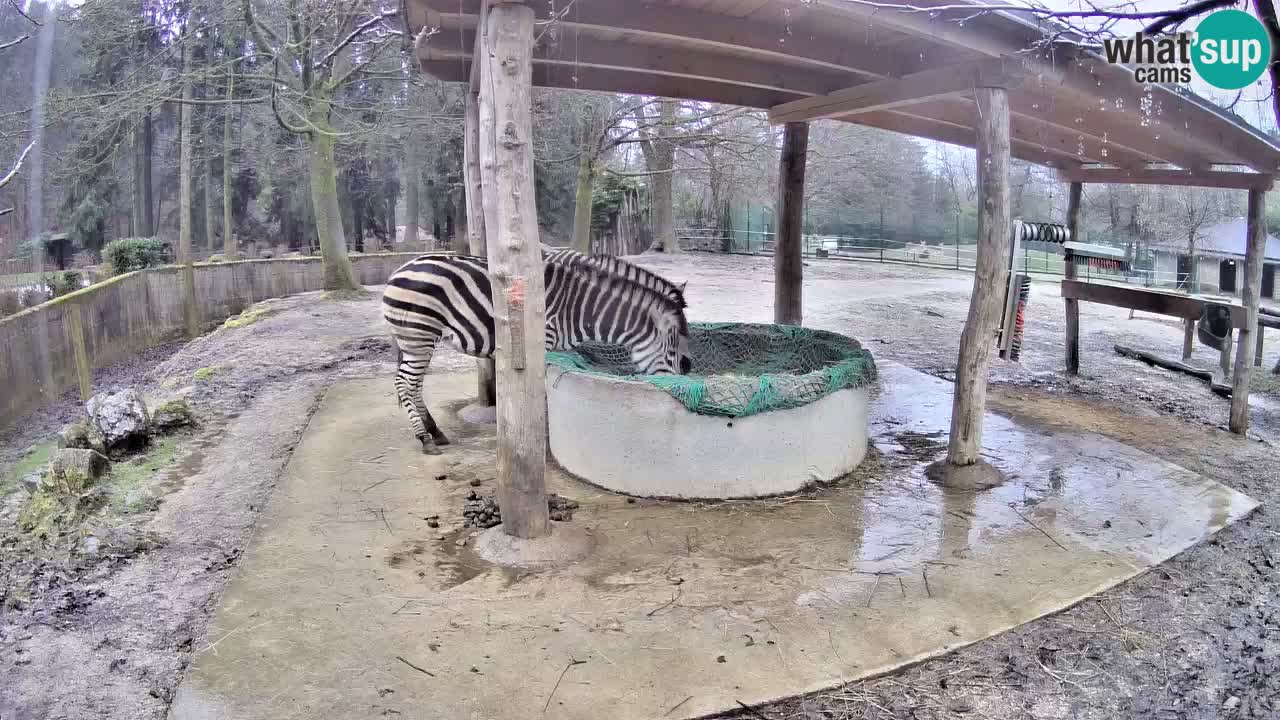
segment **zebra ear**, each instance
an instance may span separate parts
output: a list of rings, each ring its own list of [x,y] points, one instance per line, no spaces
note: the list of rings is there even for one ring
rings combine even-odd
[[[688,283],[688,281],[683,282],[677,285],[677,289],[683,294]]]

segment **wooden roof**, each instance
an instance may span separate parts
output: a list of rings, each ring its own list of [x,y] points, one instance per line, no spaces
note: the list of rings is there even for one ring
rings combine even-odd
[[[978,79],[999,76],[1010,80],[1012,156],[1061,169],[1064,178],[1094,182],[1148,182],[1267,188],[1280,165],[1280,145],[1263,133],[1207,101],[1181,89],[1136,84],[1131,73],[1062,41],[1058,30],[1034,18],[1008,13],[951,10],[916,12],[877,8],[869,3],[840,0],[540,0],[531,4],[537,15],[534,80],[536,86],[639,94],[715,102],[769,110],[773,122],[832,118],[965,146],[974,145],[976,110],[971,91]],[[418,55],[425,72],[447,81],[469,81],[476,28],[483,0],[407,0],[409,29],[419,37]],[[908,0],[914,7],[957,7],[957,0]]]

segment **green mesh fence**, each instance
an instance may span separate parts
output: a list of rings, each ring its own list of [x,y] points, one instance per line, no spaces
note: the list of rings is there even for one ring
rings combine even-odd
[[[690,323],[690,345],[693,367],[690,375],[637,375],[626,350],[618,345],[587,343],[569,352],[547,352],[547,363],[569,371],[616,376],[649,383],[665,390],[693,412],[706,415],[741,417],[778,409],[799,407],[841,389],[865,386],[875,381],[877,374],[872,355],[855,340],[835,333],[787,325],[723,323]]]

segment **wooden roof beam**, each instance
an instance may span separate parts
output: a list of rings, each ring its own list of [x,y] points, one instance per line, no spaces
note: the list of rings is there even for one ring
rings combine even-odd
[[[781,63],[790,67],[819,67],[834,71],[855,73],[872,78],[890,77],[927,69],[928,65],[917,54],[886,52],[847,35],[789,32],[783,24],[707,12],[666,4],[653,4],[639,0],[608,2],[581,0],[562,14],[556,13],[556,31],[563,35],[577,30],[583,34],[628,35],[639,41],[647,38],[704,50],[730,51],[739,56],[749,54],[763,61]],[[474,27],[483,0],[409,0],[410,4],[423,5],[430,9],[444,28]],[[542,33],[553,12],[549,3],[533,3]]]
[[[901,77],[869,82],[815,97],[793,101],[771,108],[769,115],[770,122],[776,124],[849,116],[861,113],[895,108],[947,97],[964,95],[972,92],[975,87],[1008,87],[1022,81],[1021,61],[1010,58],[985,61],[932,69]]]
[[[544,35],[534,50],[534,64],[553,64],[575,68],[587,67],[611,70],[623,73],[640,73],[702,80],[782,92],[797,96],[816,95],[850,82],[851,74],[824,70],[800,70],[757,60],[730,57],[689,48],[639,45],[627,42],[608,42],[592,36],[573,37],[572,32],[555,39]],[[433,47],[429,42],[419,50],[419,58],[434,60],[457,60],[462,54],[461,47],[473,47],[476,35],[474,30],[448,30],[440,47]]]
[[[1249,172],[1202,170],[1193,171],[1161,168],[1148,168],[1126,169],[1081,167],[1061,170],[1057,173],[1063,182],[1073,182],[1107,184],[1135,184],[1189,186],[1229,189],[1268,191],[1274,183],[1274,175]]]
[[[972,148],[976,139],[975,131],[969,126],[962,126],[938,120],[916,117],[893,111],[875,111],[854,116],[850,122],[893,131],[921,138]],[[1081,164],[1073,154],[1064,154],[1047,150],[1037,145],[1016,139],[1011,139],[1012,156],[1021,160],[1055,168],[1075,168]]]
[[[763,109],[798,96],[773,90],[734,85],[698,79],[638,73],[626,73],[608,69],[544,63],[535,63],[533,69],[533,83],[535,87],[541,87],[592,92],[624,93],[717,103]],[[423,71],[440,80],[447,82],[469,82],[471,58],[463,55],[438,57],[434,56],[420,62]]]

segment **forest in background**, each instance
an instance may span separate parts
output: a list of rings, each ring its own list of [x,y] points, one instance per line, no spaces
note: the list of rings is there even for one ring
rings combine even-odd
[[[0,259],[29,255],[48,233],[67,236],[59,252],[97,263],[105,245],[120,238],[157,237],[177,249],[186,242],[193,256],[254,256],[341,247],[360,253],[393,247],[461,247],[465,219],[462,174],[462,89],[424,75],[415,67],[395,0],[189,0],[88,0],[78,5],[8,2],[0,10],[0,175],[30,145],[36,126],[44,130],[38,195],[31,194],[32,157],[1,191]],[[762,112],[692,102],[538,89],[534,96],[537,202],[543,242],[601,251],[678,250],[673,236],[688,227],[724,230],[746,218],[767,234],[773,204],[781,129],[769,126]],[[977,232],[973,152],[846,123],[818,122],[811,132],[805,227],[811,233],[933,244],[968,244]],[[1086,190],[1086,225],[1091,240],[1139,250],[1154,243],[1192,250],[1201,229],[1243,213],[1244,193],[1180,188],[1092,186]],[[1061,219],[1066,193],[1050,169],[1014,162],[1012,185],[1013,215],[1036,220]],[[40,93],[40,40],[51,36],[48,91]],[[609,242],[623,224],[633,228],[625,245]],[[1270,226],[1280,225],[1280,213],[1269,213]]]

